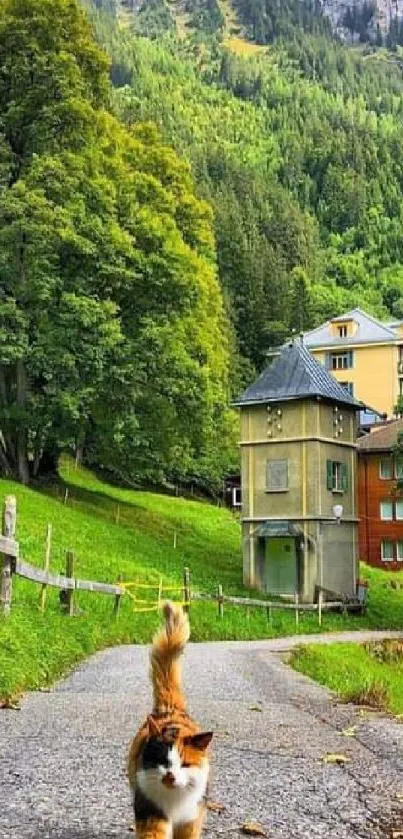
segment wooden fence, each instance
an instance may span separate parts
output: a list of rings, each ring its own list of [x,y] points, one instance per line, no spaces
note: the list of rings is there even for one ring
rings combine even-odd
[[[16,520],[16,500],[14,496],[8,496],[4,501],[2,525],[3,535],[0,535],[0,552],[2,556],[0,586],[0,602],[2,614],[6,616],[10,613],[12,601],[12,578],[14,574],[41,585],[40,600],[40,609],[44,611],[46,600],[46,590],[48,586],[58,588],[60,592],[60,603],[69,615],[74,615],[74,597],[76,591],[90,591],[114,596],[114,613],[118,614],[121,599],[125,592],[123,587],[119,584],[114,585],[96,581],[83,580],[74,576],[75,557],[71,551],[66,551],[66,575],[50,573],[49,569],[51,550],[51,525],[48,525],[45,550],[44,567],[40,568],[29,563],[21,558],[19,554],[19,543],[15,540]]]
[[[163,585],[161,577],[158,583],[129,582],[121,581],[115,584],[80,579],[74,576],[75,557],[71,551],[65,551],[66,570],[65,574],[56,574],[49,571],[51,551],[52,525],[48,525],[46,537],[43,568],[31,564],[20,557],[18,543],[15,539],[16,523],[16,500],[14,496],[8,496],[5,500],[3,508],[2,531],[0,538],[1,573],[0,582],[0,610],[6,617],[10,612],[12,601],[12,579],[13,573],[41,585],[39,604],[41,610],[45,610],[47,586],[57,588],[60,592],[59,597],[61,605],[68,615],[73,615],[75,611],[74,599],[76,591],[86,591],[114,596],[113,612],[117,617],[123,596],[127,595],[132,599],[134,612],[154,611],[161,608],[162,596],[165,591],[179,591],[183,594],[181,602],[185,610],[189,613],[192,601],[216,601],[219,617],[224,618],[224,604],[246,608],[249,613],[250,608],[264,609],[271,624],[274,611],[294,612],[297,632],[299,626],[300,614],[308,612],[317,613],[319,627],[322,622],[323,611],[346,610],[353,606],[342,600],[325,600],[323,589],[318,588],[318,602],[313,604],[301,603],[296,592],[293,602],[275,601],[225,595],[220,583],[214,595],[191,590],[190,570],[184,567],[183,582],[180,586]],[[140,599],[137,594],[138,589],[156,590],[157,594],[154,602]]]

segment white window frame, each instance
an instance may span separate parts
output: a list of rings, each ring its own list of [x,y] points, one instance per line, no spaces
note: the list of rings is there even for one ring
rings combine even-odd
[[[403,562],[403,540],[398,540],[396,544],[396,561],[401,562]],[[401,551],[399,550],[399,546],[401,546]]]
[[[242,492],[241,487],[233,487],[232,490],[232,505],[234,508],[238,508],[242,507]]]
[[[393,464],[392,459],[393,458],[390,457],[386,458],[381,458],[379,464],[379,476],[381,480],[393,480]],[[390,475],[386,476],[382,474],[382,464],[383,464],[386,463],[390,464]]]
[[[394,545],[393,541],[389,540],[382,540],[381,543],[381,560],[384,562],[392,562],[395,560],[394,549]],[[385,557],[384,552],[384,547],[386,544],[392,546],[392,557]]]
[[[380,519],[383,521],[393,521],[394,519],[394,505],[393,501],[385,500],[384,500],[380,502]],[[387,506],[390,507],[390,515],[385,515],[384,513],[384,509],[383,509],[385,505],[389,505]]]
[[[347,337],[348,332],[347,327],[348,326],[344,324],[339,326],[338,327],[339,338],[343,338]]]
[[[398,499],[400,500],[395,501],[395,517],[396,521],[402,521],[403,519],[403,499]],[[398,505],[402,505],[401,506],[400,514],[398,516]]]
[[[350,369],[349,362],[349,356],[347,350],[346,352],[332,353],[331,358],[331,370],[343,370]]]
[[[403,460],[399,457],[397,460],[395,457],[394,470],[395,478],[398,480],[403,479]]]
[[[332,486],[333,492],[343,492],[343,474],[342,463],[337,461],[332,461]]]

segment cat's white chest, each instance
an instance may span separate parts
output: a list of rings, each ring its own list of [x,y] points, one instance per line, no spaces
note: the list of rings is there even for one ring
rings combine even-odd
[[[142,792],[164,815],[173,827],[195,821],[199,814],[200,806],[206,793],[208,776],[208,766],[199,769],[192,779],[194,785],[190,786],[164,787],[160,779],[154,774],[139,770],[137,777],[137,782]]]
[[[169,789],[164,800],[160,805],[168,820],[172,823],[173,827],[195,821],[198,817],[201,800],[199,793],[192,790],[193,791],[180,790],[176,800],[175,796],[169,796]]]

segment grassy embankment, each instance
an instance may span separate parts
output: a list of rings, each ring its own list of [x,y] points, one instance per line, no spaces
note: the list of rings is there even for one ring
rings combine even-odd
[[[120,575],[126,580],[157,582],[161,574],[166,585],[180,585],[185,564],[191,569],[192,586],[201,591],[214,593],[219,582],[225,593],[243,594],[239,524],[230,512],[208,504],[144,492],[125,490],[109,485],[86,470],[74,468],[72,461],[65,459],[61,468],[61,478],[69,489],[68,504],[63,506],[64,486],[60,482],[39,492],[8,481],[0,481],[0,503],[8,492],[17,495],[18,513],[18,536],[22,556],[31,563],[42,565],[46,526],[49,521],[53,527],[51,570],[64,571],[64,553],[69,548],[77,555],[75,572],[78,577],[115,583]],[[39,611],[39,585],[14,577],[13,607],[9,619],[0,622],[0,695],[7,696],[46,685],[88,654],[114,643],[148,642],[158,622],[157,612],[134,613],[130,598],[124,598],[118,619],[112,618],[113,597],[81,592],[76,599],[81,612],[71,619],[60,612],[57,591],[49,589],[45,615]],[[226,606],[223,620],[218,618],[216,604],[195,602],[191,607],[192,640],[249,639],[280,636],[295,633],[294,615],[275,611],[271,623],[265,611]],[[324,615],[322,630],[327,631],[361,627],[396,628],[403,626],[403,597],[401,593],[383,587],[389,575],[367,570],[371,583],[368,614],[364,618]],[[316,615],[302,614],[299,632],[310,633],[318,631]],[[157,593],[144,591],[141,596],[155,601]],[[119,520],[115,522],[119,504]]]
[[[387,640],[387,641],[362,645],[351,643],[336,644],[330,647],[322,647],[311,645],[299,648],[292,653],[290,662],[294,668],[336,692],[339,697],[348,701],[397,714],[403,714],[403,641]]]

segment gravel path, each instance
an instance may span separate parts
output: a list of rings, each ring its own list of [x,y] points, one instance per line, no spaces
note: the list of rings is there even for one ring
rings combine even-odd
[[[278,653],[285,644],[278,640],[272,642],[189,644],[185,659],[185,678],[190,708],[206,728],[215,728],[214,775],[211,797],[225,806],[224,813],[209,812],[206,837],[240,836],[239,827],[246,819],[262,822],[270,839],[376,839],[380,837],[392,839],[394,831],[403,830],[403,726],[387,718],[335,703],[328,691],[286,667]],[[130,836],[131,809],[124,769],[125,753],[132,733],[150,707],[147,652],[143,647],[128,646],[111,649],[94,656],[52,691],[30,694],[20,712],[0,711],[0,836],[4,839],[107,839]],[[344,765],[325,764],[323,757],[328,753],[343,753],[351,759]],[[343,736],[342,731],[356,725],[356,737]],[[290,647],[294,640],[286,639],[285,646]]]

